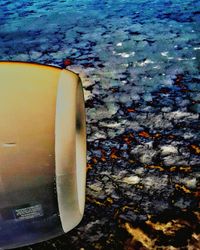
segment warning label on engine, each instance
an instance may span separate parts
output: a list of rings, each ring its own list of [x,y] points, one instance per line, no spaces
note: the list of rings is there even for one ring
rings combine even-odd
[[[43,212],[42,205],[38,204],[36,205],[34,205],[27,207],[16,208],[14,211],[15,217],[17,219],[22,220],[35,218],[43,216]]]

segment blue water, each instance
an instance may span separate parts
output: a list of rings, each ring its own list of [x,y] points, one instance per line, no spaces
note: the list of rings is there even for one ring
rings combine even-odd
[[[1,43],[0,56],[0,60],[20,60],[56,64],[60,65],[62,60],[65,56],[69,56],[74,59],[74,63],[81,64],[83,54],[86,56],[100,57],[100,61],[107,62],[115,48],[116,43],[124,41],[123,51],[137,51],[137,55],[130,60],[133,62],[151,56],[156,56],[156,62],[163,62],[163,58],[159,55],[162,50],[170,50],[170,56],[183,56],[189,59],[196,56],[196,51],[192,50],[198,41],[198,25],[199,19],[198,14],[194,14],[199,8],[200,2],[190,0],[182,1],[178,0],[170,1],[159,0],[149,1],[146,0],[126,1],[119,0],[115,1],[92,1],[87,0],[83,1],[51,1],[17,1],[13,3],[12,1],[4,1],[0,3],[0,45]],[[154,45],[144,43],[145,37],[138,37],[133,34],[140,31],[141,36],[146,36],[146,40],[156,40]],[[176,46],[183,47],[181,51],[173,48]],[[144,42],[141,46],[138,41]]]
[[[170,81],[176,74],[180,74],[186,72],[191,75],[198,75],[199,55],[199,17],[198,10],[200,6],[200,1],[194,1],[190,0],[182,1],[178,0],[170,1],[146,1],[148,0],[124,1],[120,0],[114,1],[49,1],[18,1],[13,3],[12,1],[4,1],[0,3],[0,60],[19,61],[28,61],[63,66],[63,59],[70,58],[74,65],[82,66],[86,68],[92,67],[94,71],[91,77],[98,78],[99,72],[101,72],[102,86],[106,80],[106,86],[112,86],[111,78],[116,77],[116,79],[125,69],[130,75],[133,80],[133,74],[137,85],[141,80],[145,90],[149,88],[156,89],[159,84],[160,87],[160,80],[165,85],[170,85]],[[111,72],[107,78],[108,72]]]

